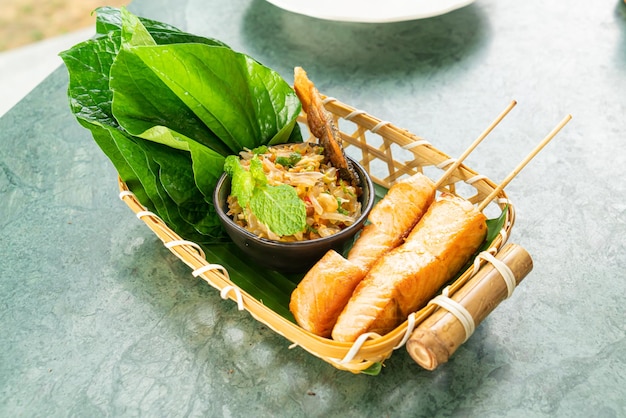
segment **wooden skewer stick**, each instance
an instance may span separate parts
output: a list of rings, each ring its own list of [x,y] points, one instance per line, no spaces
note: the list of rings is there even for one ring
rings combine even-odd
[[[498,125],[517,103],[514,99],[503,111],[463,153],[462,155],[458,157],[455,161],[445,172],[435,184],[434,188],[437,189],[442,185],[470,154],[486,137]]]
[[[447,308],[437,310],[414,330],[406,345],[407,350],[416,362],[428,370],[434,370],[439,364],[444,363],[469,336],[466,328],[460,320]],[[483,267],[458,291],[451,298],[467,311],[472,319],[474,327],[480,323],[510,292],[500,270],[494,266],[493,262]],[[515,279],[515,287],[532,270],[532,260],[529,254],[519,246],[512,244],[507,244],[495,257],[506,265]],[[480,203],[477,210],[482,211],[512,180],[556,135],[571,119],[571,115],[567,115],[504,180],[489,196]]]
[[[559,124],[534,148],[518,165],[478,206],[478,210],[481,211],[510,183],[533,158],[550,142],[567,123],[571,120],[572,116],[568,114],[567,116],[563,118]]]

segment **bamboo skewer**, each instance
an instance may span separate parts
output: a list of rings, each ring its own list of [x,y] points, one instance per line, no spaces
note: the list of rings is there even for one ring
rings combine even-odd
[[[517,166],[513,170],[478,206],[478,210],[481,211],[510,183],[533,158],[550,142],[567,123],[571,120],[572,116],[568,114],[561,121]]]
[[[407,351],[416,362],[427,370],[434,370],[440,364],[446,362],[456,350],[472,333],[476,325],[480,324],[499,304],[511,294],[513,290],[532,269],[532,258],[521,246],[508,243],[495,257],[488,259],[491,262],[482,268],[451,297],[440,295],[444,300],[443,309],[437,309],[414,330],[406,344]],[[477,210],[482,211],[560,131],[571,119],[572,115],[567,115],[514,169],[478,206]]]
[[[444,173],[435,184],[433,188],[438,189],[451,175],[473,151],[486,137],[498,125],[517,103],[514,99],[501,113],[475,140],[455,161]]]

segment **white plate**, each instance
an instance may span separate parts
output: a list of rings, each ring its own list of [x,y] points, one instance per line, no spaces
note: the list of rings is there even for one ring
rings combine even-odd
[[[360,22],[375,23],[394,22],[427,18],[447,13],[470,4],[475,0],[265,0],[278,7],[296,13],[322,19],[349,22]]]

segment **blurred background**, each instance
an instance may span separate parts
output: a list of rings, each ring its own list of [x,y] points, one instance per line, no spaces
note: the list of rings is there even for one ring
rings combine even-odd
[[[0,0],[0,116],[7,112],[54,70],[63,64],[58,54],[74,45],[95,35],[95,16],[92,12],[97,8],[103,6],[119,7],[130,4],[129,0]]]
[[[95,8],[107,5],[117,7],[128,4],[130,0],[2,0],[0,10],[0,52],[20,47],[57,36],[65,35],[78,30],[87,28],[95,24],[95,15],[91,14]]]

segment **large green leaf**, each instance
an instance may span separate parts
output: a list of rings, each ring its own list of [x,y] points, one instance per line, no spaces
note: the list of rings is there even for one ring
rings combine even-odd
[[[219,178],[223,173],[224,157],[218,154],[207,147],[201,145],[194,141],[188,141],[189,149],[192,156],[193,169],[196,186],[203,194],[208,201],[213,201],[213,192]]]
[[[237,153],[244,148],[254,148],[260,145],[287,141],[296,125],[296,119],[302,107],[292,88],[276,73],[245,55],[227,48],[211,46],[204,44],[172,44],[174,45],[140,46],[131,48],[131,50],[197,117],[229,147],[231,153]],[[145,73],[129,68],[130,74],[137,83],[141,83]]]
[[[131,134],[150,140],[163,143],[178,149],[188,149],[186,141],[171,135],[172,131],[180,133],[223,155],[227,155],[233,152],[213,132],[183,101],[179,96],[165,85],[161,79],[154,74],[132,50],[122,49],[119,53],[111,69],[110,87],[113,92],[112,111],[120,125]],[[161,127],[169,128],[164,131]]]
[[[158,45],[159,44],[186,43],[203,43],[218,46],[229,47],[224,43],[215,39],[196,35],[185,32],[169,24],[141,17],[137,17]],[[122,17],[124,10],[107,6],[96,9],[97,16],[96,23],[96,33],[100,35],[106,35],[112,32],[120,32],[123,26]]]
[[[80,124],[90,130],[95,141],[101,149],[113,164],[119,176],[133,192],[139,201],[149,210],[155,212],[157,211],[156,207],[151,198],[146,191],[139,177],[135,172],[133,168],[126,160],[117,145],[114,136],[123,134],[114,128],[91,123],[79,119]]]
[[[157,213],[170,228],[186,239],[203,244],[223,241],[225,236],[219,223],[212,204],[206,201],[203,194],[196,188],[191,167],[191,158],[188,152],[178,151],[154,142],[146,141],[117,131],[113,131],[112,136],[118,149],[141,183],[143,189],[153,203]]]
[[[114,60],[119,50],[120,40],[120,34],[108,34],[110,35],[80,43],[68,50],[60,53],[69,73],[69,80],[68,95],[70,99],[70,108],[76,117],[89,123],[117,127],[119,126],[112,114],[111,107],[112,93],[109,87],[109,73]]]
[[[123,158],[132,170],[150,199],[153,203],[157,213],[164,221],[170,225],[177,225],[172,221],[176,219],[176,214],[167,206],[168,202],[168,196],[159,183],[158,178],[158,167],[151,157],[146,155],[146,148],[144,144],[131,136],[120,131],[113,130],[109,130],[112,138],[120,152]]]
[[[204,236],[213,238],[209,241],[219,242],[224,236],[223,231],[211,200],[205,200],[204,196],[196,186],[192,168],[191,153],[172,149],[162,145],[143,142],[142,145],[146,147],[146,156],[153,159],[158,165],[158,181],[169,198],[168,203],[173,203],[173,207],[177,209],[180,218],[195,228],[195,230]],[[203,238],[204,242],[209,238]]]

